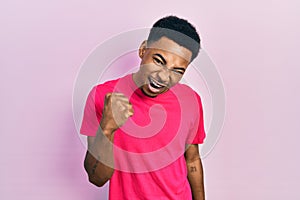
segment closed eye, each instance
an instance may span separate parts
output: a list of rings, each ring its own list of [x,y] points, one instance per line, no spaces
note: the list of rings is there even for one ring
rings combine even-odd
[[[172,69],[173,72],[183,75],[185,71],[185,68],[176,67]]]
[[[154,62],[158,65],[164,65],[164,64],[159,58],[153,57]]]

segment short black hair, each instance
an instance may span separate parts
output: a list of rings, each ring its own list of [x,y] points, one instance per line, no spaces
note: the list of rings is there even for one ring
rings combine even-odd
[[[164,36],[172,40],[181,46],[182,46],[188,49],[192,52],[192,56],[191,61],[197,56],[201,47],[200,46],[200,37],[196,30],[196,28],[186,20],[181,18],[179,18],[176,16],[167,16],[165,17],[160,19],[156,22],[153,25],[151,29],[147,40],[149,44],[152,42],[158,41],[160,38]]]

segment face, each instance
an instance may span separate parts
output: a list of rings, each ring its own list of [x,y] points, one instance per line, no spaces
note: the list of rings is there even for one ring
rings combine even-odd
[[[192,52],[186,48],[179,45],[175,42],[165,37],[163,37],[156,41],[150,44],[146,44],[146,41],[143,42],[139,50],[139,55],[141,59],[140,69],[137,73],[133,74],[133,79],[136,84],[140,87],[144,94],[150,97],[154,97],[165,92],[170,88],[180,81],[188,66],[190,62],[192,56]]]

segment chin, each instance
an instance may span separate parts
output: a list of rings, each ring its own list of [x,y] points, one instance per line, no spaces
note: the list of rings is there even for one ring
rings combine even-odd
[[[145,86],[141,88],[142,91],[144,95],[145,95],[149,97],[154,98],[158,96],[158,95],[162,93],[152,93],[152,92],[147,90],[147,88],[145,88]]]
[[[143,94],[149,97],[154,98],[158,96],[160,94],[155,94],[144,90],[143,88],[142,90]]]

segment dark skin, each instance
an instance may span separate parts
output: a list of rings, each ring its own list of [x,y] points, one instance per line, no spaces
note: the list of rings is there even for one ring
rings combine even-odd
[[[203,177],[203,169],[201,159],[199,154],[198,145],[191,144],[188,148],[185,153],[185,158],[188,171],[188,179],[191,186],[192,192],[193,200],[203,200],[205,199],[205,195]]]
[[[141,45],[139,51],[139,55],[141,59],[141,63],[139,71],[133,74],[133,79],[137,86],[139,85],[144,94],[153,98],[167,91],[171,87],[178,83],[181,79],[190,62],[192,54],[191,51],[179,45],[173,41],[165,37],[163,37],[154,43],[148,44],[145,40]],[[100,123],[100,127],[95,137],[88,137],[88,149],[85,160],[84,165],[89,177],[90,182],[97,186],[102,186],[110,179],[114,172],[113,165],[113,156],[112,147],[115,131],[125,123],[134,113],[131,105],[127,97],[119,93],[110,93],[106,95],[103,113],[103,116]],[[203,178],[203,170],[198,145],[189,145],[185,153],[185,158],[188,171],[188,180],[191,186],[192,194],[194,200],[205,200]],[[159,89],[153,89],[150,85],[149,80],[151,80],[162,87]]]
[[[123,94],[117,93],[108,93],[105,97],[105,104],[103,112],[103,116],[100,123],[100,127],[97,132],[96,137],[88,137],[88,151],[87,151],[84,163],[85,169],[89,177],[89,181],[95,185],[100,187],[104,185],[112,176],[114,171],[113,166],[113,142],[114,134],[117,129],[124,124],[129,117],[133,115],[133,111],[132,106],[128,100]]]

